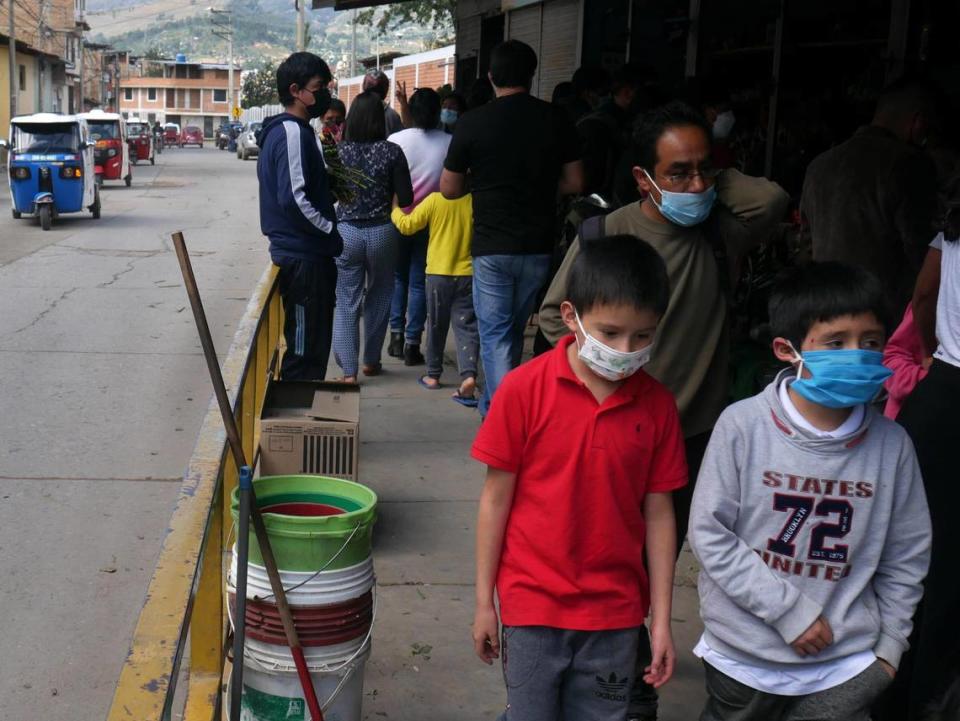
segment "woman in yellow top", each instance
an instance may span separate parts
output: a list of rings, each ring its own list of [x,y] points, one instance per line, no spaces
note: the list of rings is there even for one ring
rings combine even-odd
[[[408,214],[394,204],[391,219],[402,235],[409,236],[429,226],[426,273],[428,327],[426,352],[427,374],[418,380],[421,385],[429,390],[439,389],[447,334],[452,319],[456,341],[458,364],[461,380],[458,390],[453,397],[456,402],[469,407],[477,407],[476,384],[479,337],[473,303],[471,245],[473,221],[472,214],[472,200],[469,194],[455,200],[447,200],[437,191],[428,196]]]

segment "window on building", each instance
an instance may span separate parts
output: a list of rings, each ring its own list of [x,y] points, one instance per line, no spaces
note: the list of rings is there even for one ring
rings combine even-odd
[[[131,88],[124,88],[124,99],[128,101],[134,100],[133,99],[133,89]]]
[[[19,69],[19,92],[26,92],[26,66],[20,64]]]
[[[151,101],[156,101],[157,99],[157,89],[155,88],[149,88],[148,91],[148,100]]]
[[[226,89],[214,89],[213,94],[213,98],[214,102],[222,103],[227,101],[227,93]]]

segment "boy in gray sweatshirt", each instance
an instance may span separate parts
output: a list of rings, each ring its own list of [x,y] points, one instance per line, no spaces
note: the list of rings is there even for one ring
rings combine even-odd
[[[905,432],[869,405],[890,373],[880,363],[889,323],[882,284],[867,271],[834,263],[814,263],[785,277],[770,298],[770,317],[775,357],[791,364],[761,394],[729,407],[718,420],[701,468],[691,510],[689,540],[701,566],[699,590],[704,632],[694,652],[705,662],[708,697],[700,721],[868,721],[870,706],[891,681],[907,643],[929,560],[930,520],[914,449]]]

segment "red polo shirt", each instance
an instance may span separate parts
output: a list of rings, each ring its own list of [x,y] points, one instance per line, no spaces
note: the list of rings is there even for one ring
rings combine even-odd
[[[601,405],[572,371],[566,353],[575,337],[567,335],[556,348],[509,373],[499,387],[489,413],[473,444],[472,457],[490,466],[517,474],[516,491],[507,525],[496,585],[504,625],[540,625],[573,630],[603,630],[642,626],[649,608],[649,584],[644,562],[645,522],[641,511],[645,493],[674,491],[687,483],[687,469],[676,403],[667,389],[641,370],[629,378]]]

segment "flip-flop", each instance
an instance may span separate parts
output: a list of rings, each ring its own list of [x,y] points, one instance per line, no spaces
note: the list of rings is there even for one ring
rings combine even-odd
[[[441,384],[433,385],[428,384],[425,380],[428,376],[422,376],[418,378],[418,384],[424,388],[431,391],[438,390],[442,387]]]
[[[465,407],[472,408],[478,407],[479,400],[474,396],[462,396],[458,390],[457,392],[452,395],[452,399],[457,403]]]

